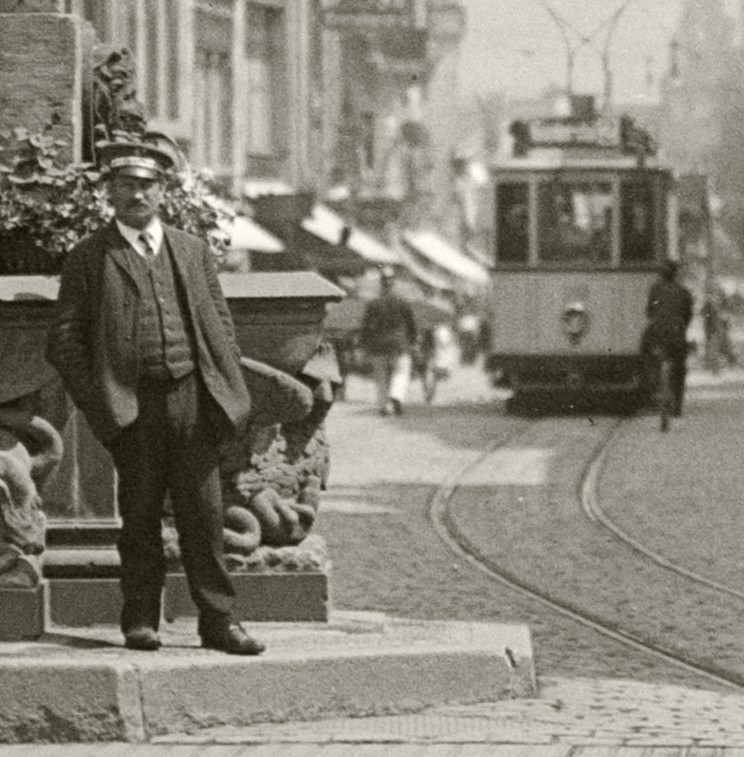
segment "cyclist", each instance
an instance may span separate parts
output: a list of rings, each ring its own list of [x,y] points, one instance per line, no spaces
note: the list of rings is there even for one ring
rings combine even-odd
[[[660,349],[667,355],[671,362],[671,381],[674,401],[673,414],[676,418],[682,415],[686,375],[687,342],[686,333],[693,314],[693,298],[691,292],[678,281],[679,262],[675,260],[666,260],[662,266],[658,280],[653,283],[648,294],[646,312],[648,319],[642,342],[642,355],[646,388],[649,399],[653,396],[656,355]]]

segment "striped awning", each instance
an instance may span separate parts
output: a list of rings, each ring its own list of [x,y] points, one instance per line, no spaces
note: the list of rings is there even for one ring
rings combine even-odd
[[[420,231],[405,231],[402,236],[403,241],[418,253],[439,267],[460,278],[479,284],[485,284],[490,280],[487,268],[469,257],[459,249],[434,232],[426,230]]]
[[[229,249],[269,253],[279,253],[285,250],[284,244],[277,238],[253,220],[245,216],[235,215],[232,219],[219,222],[220,227],[230,238]]]
[[[333,245],[344,245],[370,263],[376,265],[393,265],[400,262],[397,254],[370,234],[349,224],[339,215],[325,205],[319,203],[314,205],[310,214],[302,222],[302,227],[308,232]]]

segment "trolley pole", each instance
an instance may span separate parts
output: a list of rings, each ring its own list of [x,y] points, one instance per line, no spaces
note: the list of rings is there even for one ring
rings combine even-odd
[[[603,111],[606,116],[610,116],[612,112],[613,92],[613,75],[610,63],[610,50],[613,36],[615,31],[622,16],[634,0],[626,0],[607,21],[607,30],[601,54],[604,87],[603,98]]]
[[[575,57],[577,50],[593,43],[600,30],[606,29],[603,46],[599,52],[601,60],[603,79],[603,111],[605,115],[609,115],[612,109],[613,87],[613,77],[610,62],[610,49],[614,33],[622,17],[628,8],[635,0],[625,0],[610,17],[598,24],[592,32],[588,35],[580,31],[554,10],[546,0],[536,0],[549,15],[560,31],[566,50],[567,61],[566,82],[567,93],[570,98],[574,92]],[[568,33],[569,28],[578,40],[578,45],[572,43]]]
[[[574,82],[575,60],[576,48],[572,44],[566,29],[571,29],[581,41],[578,47],[583,47],[589,43],[590,39],[578,31],[561,16],[544,0],[536,0],[549,15],[557,27],[562,37],[566,50],[566,92],[570,99],[574,93]]]

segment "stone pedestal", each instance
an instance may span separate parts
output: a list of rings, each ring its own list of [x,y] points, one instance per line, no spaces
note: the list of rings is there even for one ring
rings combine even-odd
[[[256,622],[328,622],[331,609],[329,590],[330,570],[321,572],[293,573],[239,573],[231,576],[236,595],[234,616],[237,621]],[[96,625],[118,625],[121,611],[121,596],[118,578],[54,578],[48,580],[48,621],[57,626],[80,628]],[[23,618],[24,627],[28,627],[33,610],[31,596],[21,597],[21,590],[14,590],[17,596],[9,597],[0,589],[0,606],[2,610],[0,621],[0,641],[33,637],[33,632],[16,632],[11,629],[21,626],[19,618]],[[191,600],[185,575],[181,573],[170,573],[166,579],[163,600],[163,616],[166,621],[197,616],[197,609]],[[3,637],[7,625],[10,638]],[[43,631],[41,627],[36,636]]]
[[[78,627],[100,624],[118,624],[121,604],[118,576],[118,555],[114,548],[118,527],[115,497],[115,476],[109,456],[93,437],[79,414],[71,411],[62,425],[65,456],[42,499],[49,521],[43,576],[49,581],[49,619],[54,625]],[[311,272],[219,276],[235,321],[237,335],[242,351],[292,375],[301,370],[312,357],[321,338],[326,304],[343,296],[343,291]],[[45,335],[59,285],[57,278],[37,276],[0,277],[0,341],[4,348],[0,377],[0,396],[12,398],[30,387],[41,390],[55,376],[44,360]],[[283,558],[240,572],[241,566],[229,563],[237,593],[236,619],[250,621],[328,621],[330,565],[323,549],[317,558],[306,555],[301,562],[292,561],[290,547],[290,564],[272,569]],[[183,575],[170,574],[167,581],[163,605],[167,619],[196,615]],[[17,614],[0,594],[0,615],[4,619]],[[255,563],[258,558],[254,554],[242,562]]]
[[[118,625],[120,621],[121,607],[122,602],[118,579],[110,578],[74,578],[66,579],[49,579],[49,620],[53,625],[69,627],[83,627],[102,624],[109,625]]]
[[[46,582],[42,582],[37,587],[30,589],[0,587],[0,642],[20,641],[39,638],[45,631],[45,607],[47,591]]]
[[[281,573],[235,574],[231,576],[236,593],[234,616],[236,620],[250,622],[328,622],[330,607],[329,590],[329,577],[327,572],[313,573]],[[185,574],[168,574],[166,581],[163,613],[166,620],[172,621],[180,617],[197,616],[197,610],[189,595]]]

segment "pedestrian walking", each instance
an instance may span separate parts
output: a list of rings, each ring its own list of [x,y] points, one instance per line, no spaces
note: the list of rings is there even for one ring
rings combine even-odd
[[[460,316],[457,322],[457,335],[460,351],[460,362],[464,365],[470,365],[474,364],[477,358],[479,347],[480,319],[474,312],[469,311],[465,311]]]
[[[738,365],[738,357],[732,341],[731,330],[733,313],[730,298],[724,294],[722,297],[720,311],[720,348],[721,354],[726,361],[728,365],[732,367]]]
[[[717,374],[720,368],[721,347],[723,334],[722,329],[723,325],[721,316],[719,292],[713,288],[708,290],[701,311],[705,342],[705,364],[712,373]]]
[[[108,193],[116,216],[109,225],[83,240],[67,256],[63,268],[56,315],[49,334],[47,356],[98,439],[111,453],[118,476],[118,504],[123,526],[117,544],[121,560],[122,626],[126,648],[153,651],[161,646],[158,631],[166,567],[162,539],[162,520],[165,498],[169,494],[191,596],[199,611],[198,632],[204,647],[242,655],[260,654],[265,646],[248,635],[232,618],[234,591],[223,557],[223,510],[218,463],[218,447],[247,420],[251,400],[242,375],[234,328],[207,243],[161,223],[158,210],[164,194],[163,176],[175,161],[155,137],[144,136],[140,142],[114,142],[101,149],[108,172]]]
[[[370,359],[376,384],[377,400],[380,413],[384,415],[402,415],[411,379],[412,365],[412,354],[417,338],[417,330],[411,306],[394,291],[395,271],[387,265],[382,269],[380,277],[380,296],[368,302],[363,315],[360,339],[362,347]]]
[[[648,294],[646,312],[648,323],[644,334],[642,350],[646,376],[653,376],[652,364],[656,361],[654,355],[656,350],[663,350],[672,362],[671,380],[674,398],[673,414],[678,418],[682,415],[687,367],[686,367],[688,347],[686,333],[693,315],[693,298],[691,292],[678,281],[679,262],[667,259],[662,266],[658,280],[653,283]],[[647,389],[651,389],[655,382],[648,378]]]

